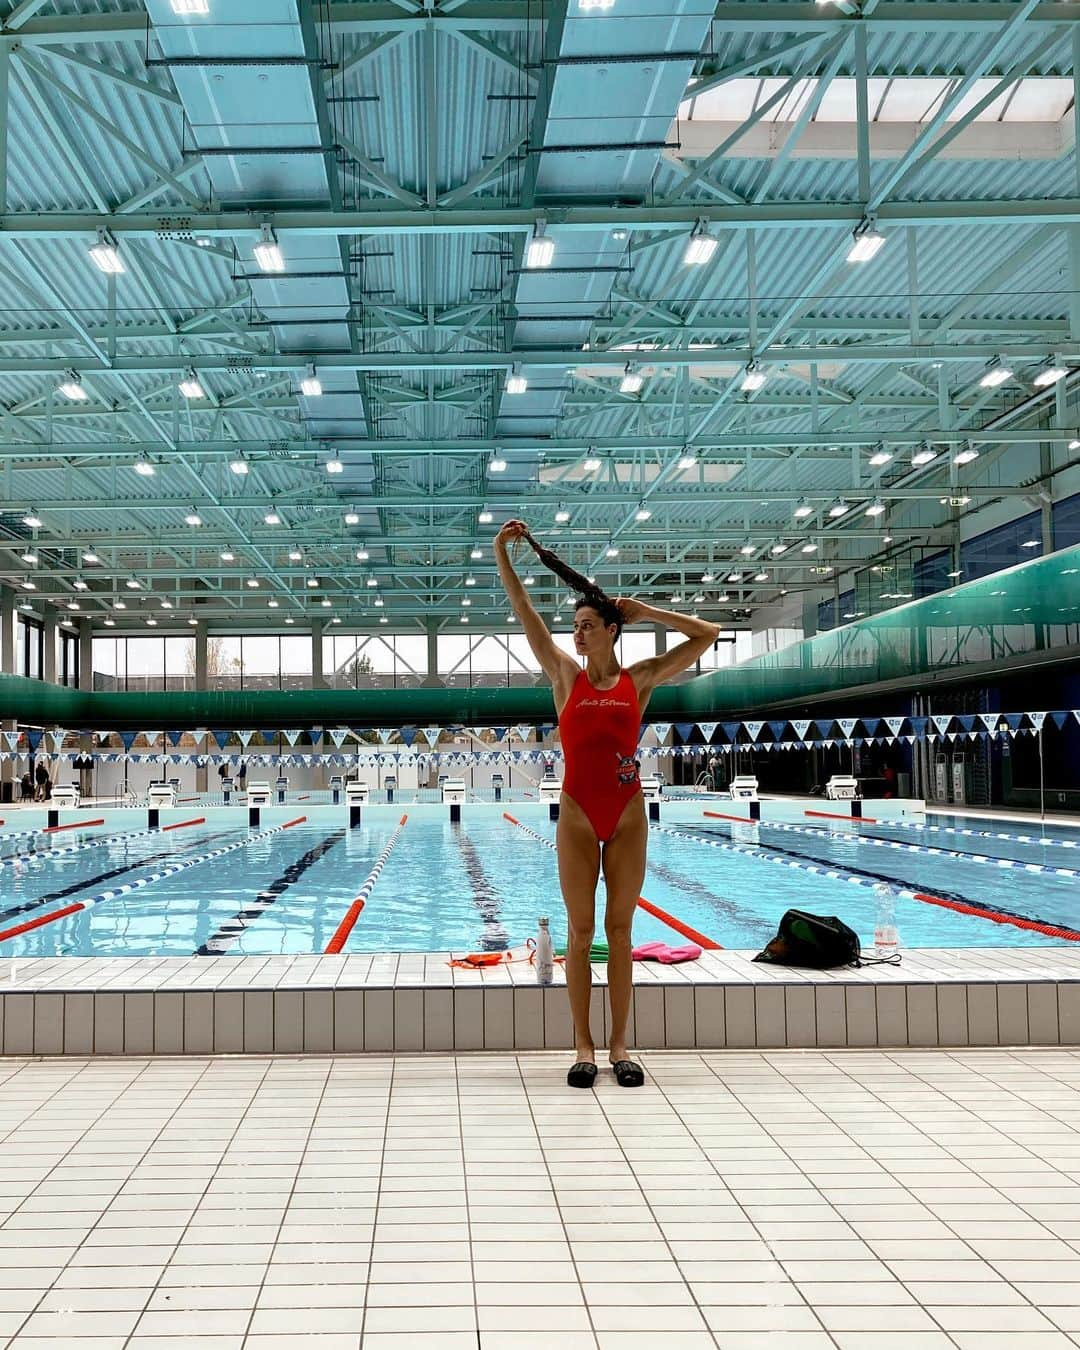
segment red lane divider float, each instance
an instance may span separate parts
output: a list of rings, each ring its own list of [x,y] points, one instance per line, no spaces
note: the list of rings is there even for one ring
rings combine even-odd
[[[344,946],[378,879],[408,819],[407,814],[403,814],[397,826],[375,864],[324,950],[324,954],[339,954]]]
[[[988,919],[996,923],[1009,925],[1065,940],[1080,942],[1080,932],[1013,915],[1006,912],[985,909],[965,903],[923,893],[912,893],[916,900],[946,908],[969,915]]]
[[[748,817],[727,814],[705,810],[702,815],[706,816],[746,824],[757,825],[763,823]]]
[[[305,794],[296,798],[297,802],[308,800],[311,794]]]
[[[177,804],[184,804],[199,800],[198,795],[194,796],[190,796],[177,799]]]
[[[44,828],[40,833],[45,834],[52,834],[73,829],[79,829],[100,826],[106,824],[104,818],[86,821],[77,821],[62,825]]]
[[[161,832],[167,832],[187,827],[206,823],[206,817],[200,817],[181,822],[178,822],[161,827]]]
[[[690,927],[643,897],[639,897],[637,905],[660,920],[675,931],[706,949],[713,950],[721,950],[723,946]],[[520,828],[554,852],[555,845],[519,821],[507,812],[503,812],[504,818]]]
[[[846,814],[841,814],[810,810],[805,810],[804,815],[808,817],[813,817],[840,820],[858,824],[867,823],[875,824],[879,823],[876,818],[866,817],[856,817]],[[708,812],[704,814],[712,814]]]
[[[82,903],[74,903],[58,911],[54,911],[46,915],[42,915],[0,932],[0,941],[4,941],[73,914],[85,908]]]

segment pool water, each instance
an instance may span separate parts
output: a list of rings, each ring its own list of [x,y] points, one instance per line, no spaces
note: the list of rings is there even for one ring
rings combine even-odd
[[[13,820],[0,835],[0,957],[322,953],[400,822],[402,807],[377,805],[365,809],[361,825],[349,830],[344,810],[314,806],[303,823],[281,830],[291,812],[278,812],[262,830],[249,830],[242,811],[208,810],[206,823],[167,834],[145,829],[145,814],[111,812],[105,828],[72,830],[54,839],[15,837]],[[1052,844],[1018,843],[1013,834],[1038,834],[1037,827],[1002,824],[1010,839],[952,834],[942,826],[979,827],[986,822],[934,818],[931,829],[869,824],[856,828],[749,826],[704,817],[701,801],[665,802],[661,828],[651,830],[644,896],[654,906],[725,947],[760,948],[773,935],[782,912],[791,907],[840,916],[871,945],[876,901],[873,882],[1080,930],[1080,884],[1076,878],[1022,870],[1027,866],[1074,868],[1080,864],[1080,830],[1054,827]],[[450,824],[444,807],[408,807],[408,819],[343,949],[347,952],[467,951],[519,946],[536,931],[538,915],[550,915],[555,943],[565,943],[566,927],[552,848],[555,830],[545,806],[525,803],[512,808],[529,833],[503,818],[501,806],[466,806],[461,825]],[[910,947],[1042,946],[1060,939],[906,898],[897,899],[901,944]],[[639,908],[634,921],[634,942],[658,939],[678,945],[687,939],[663,920]],[[598,890],[597,937],[603,939],[603,883]]]

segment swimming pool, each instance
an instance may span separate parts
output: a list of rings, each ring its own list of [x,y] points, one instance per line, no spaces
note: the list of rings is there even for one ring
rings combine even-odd
[[[403,807],[375,804],[352,830],[342,809],[313,807],[297,822],[297,808],[264,812],[263,828],[250,829],[242,810],[206,809],[204,822],[167,833],[146,828],[146,813],[107,811],[102,826],[73,828],[58,836],[20,835],[16,815],[0,833],[0,957],[258,955],[323,953],[400,823]],[[884,881],[896,890],[901,943],[909,947],[1033,946],[1064,940],[911,897],[920,893],[956,905],[1017,915],[1062,928],[1080,928],[1080,831],[1055,827],[1051,843],[1021,842],[1033,830],[937,817],[932,822],[849,825],[747,825],[704,815],[707,802],[665,802],[662,822],[652,828],[644,896],[653,910],[636,912],[633,938],[681,943],[687,926],[727,948],[759,948],[772,936],[782,911],[792,906],[840,916],[871,944],[876,900],[873,885]],[[461,824],[450,824],[445,806],[412,806],[342,951],[466,951],[520,946],[536,929],[537,916],[549,914],[557,944],[566,938],[547,806],[526,803],[510,806],[517,826],[492,804],[465,807]],[[603,884],[598,894],[598,937],[603,937]]]

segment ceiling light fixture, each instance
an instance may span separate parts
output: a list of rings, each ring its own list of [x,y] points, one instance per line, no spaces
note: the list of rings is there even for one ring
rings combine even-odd
[[[1068,374],[1068,368],[1055,364],[1052,360],[1034,376],[1032,382],[1035,387],[1044,388],[1053,385]]]
[[[94,564],[100,563],[101,559],[94,551],[87,551],[82,554],[82,559],[85,563]]]
[[[181,16],[209,14],[208,0],[171,0],[171,6],[174,13]]]
[[[555,513],[554,519],[556,523],[564,524],[570,521],[570,512],[563,507],[560,507]]]
[[[818,545],[813,542],[808,542],[801,547],[801,552],[804,554],[812,554],[818,551]]]
[[[38,555],[30,551],[27,551],[21,555],[21,560],[30,565],[38,564],[39,559]]]
[[[924,445],[921,449],[912,454],[911,461],[912,466],[919,467],[926,465],[934,461],[938,457],[937,452],[928,445]]]
[[[248,588],[252,589],[256,589],[260,588],[260,583],[259,578],[248,578],[245,583]]]
[[[360,518],[359,514],[354,511],[350,511],[344,514],[344,523],[348,526],[354,526],[359,524]]]
[[[249,472],[249,464],[242,456],[230,461],[229,466],[231,472],[236,475],[241,476],[246,476]]]
[[[884,514],[887,508],[885,504],[879,500],[875,500],[865,507],[865,514],[870,517],[878,517]]]
[[[133,467],[136,474],[146,477],[154,476],[156,469],[152,461],[141,456],[135,463]]]
[[[1000,386],[1013,376],[1014,370],[997,360],[983,375],[979,381],[980,387],[993,388]]]
[[[527,377],[522,374],[519,366],[515,365],[507,375],[505,382],[505,392],[510,395],[518,395],[523,394],[527,391],[528,385]]]
[[[74,588],[81,591],[85,591],[89,589],[88,584],[86,581],[80,578],[73,581]]]
[[[744,392],[753,392],[762,388],[766,382],[767,374],[756,362],[752,361],[746,366],[739,388]]]
[[[325,469],[328,474],[335,475],[339,475],[343,473],[344,469],[344,464],[336,455],[332,455],[325,463]]]
[[[267,526],[276,526],[282,524],[280,515],[272,508],[265,513],[263,518],[264,522]]]
[[[617,546],[609,544],[606,549],[606,556],[609,558],[613,558],[619,556],[619,549]]]
[[[627,363],[620,384],[620,392],[629,395],[637,394],[641,391],[644,381],[642,373],[634,368],[632,363]]]
[[[260,239],[253,248],[253,254],[256,264],[263,273],[281,273],[285,271],[285,260],[272,227],[268,224],[263,224],[261,228]]]
[[[892,453],[882,449],[877,449],[869,458],[869,465],[873,467],[882,467],[890,462],[893,458]]]
[[[483,524],[491,524],[493,519],[492,513],[487,508],[483,508],[478,514],[478,523]]]
[[[507,460],[497,454],[492,456],[488,463],[489,472],[494,473],[500,473],[505,471],[507,467]]]
[[[307,397],[320,397],[323,392],[321,382],[317,376],[314,364],[309,364],[306,375],[301,381],[301,393]]]
[[[369,560],[369,552],[364,547],[356,551],[355,556],[357,561],[365,562]]]
[[[828,515],[832,518],[837,519],[846,514],[850,508],[847,503],[841,500],[836,502],[829,508]]]
[[[547,236],[545,232],[545,224],[544,220],[538,220],[534,225],[532,234],[526,245],[525,266],[529,269],[540,269],[549,267],[553,263],[555,248],[554,240]]]
[[[683,261],[685,265],[704,265],[710,260],[718,247],[719,241],[708,232],[705,220],[699,220],[695,226],[688,240],[684,254]]]
[[[480,560],[483,556],[483,550],[477,547],[472,549],[470,553],[470,558],[473,560]]]
[[[88,401],[89,395],[81,382],[79,375],[74,370],[65,371],[64,380],[59,384],[58,389],[60,393],[73,402],[83,402]]]
[[[88,251],[90,257],[94,264],[102,273],[114,275],[123,274],[126,270],[115,239],[108,230],[102,229],[97,231],[97,241]]]
[[[28,527],[34,529],[42,527],[43,521],[32,511],[22,518],[22,523]]]
[[[813,508],[806,500],[800,502],[795,506],[793,514],[796,519],[803,519],[807,518],[813,514]]]
[[[886,237],[876,229],[873,217],[865,217],[852,233],[852,244],[845,258],[850,263],[863,263],[872,260],[886,243]]]
[[[602,461],[598,458],[590,456],[583,460],[582,465],[583,472],[595,472],[600,470]]]
[[[184,377],[179,383],[179,391],[186,398],[190,400],[200,400],[206,397],[205,392],[193,369],[189,368],[185,373]]]
[[[652,514],[651,509],[641,504],[635,512],[635,521],[642,522],[649,520]]]
[[[185,515],[184,519],[186,524],[191,527],[198,527],[202,525],[202,518],[194,509]]]
[[[968,446],[955,454],[954,459],[954,463],[959,466],[972,462],[979,458],[979,451],[970,446]]]

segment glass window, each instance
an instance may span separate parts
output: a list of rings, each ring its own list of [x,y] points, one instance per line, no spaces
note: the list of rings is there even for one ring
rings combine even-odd
[[[311,689],[313,669],[311,636],[304,634],[284,634],[280,638],[281,687],[286,690]]]
[[[39,679],[43,678],[43,625],[38,621],[20,615],[17,642],[18,651],[17,655],[18,673],[30,678]]]
[[[170,690],[189,690],[195,688],[195,636],[172,636],[165,638],[165,687]]]
[[[241,639],[237,637],[209,636],[207,640],[207,688],[211,690],[237,690],[241,688],[242,663]]]
[[[280,686],[280,656],[277,636],[260,636],[246,635],[241,638],[241,687],[247,690],[277,690]]]
[[[126,688],[131,691],[163,690],[165,677],[165,637],[128,637],[126,641],[127,651],[127,677]]]
[[[59,683],[68,687],[79,688],[79,638],[78,634],[61,629],[59,633],[60,640]]]

